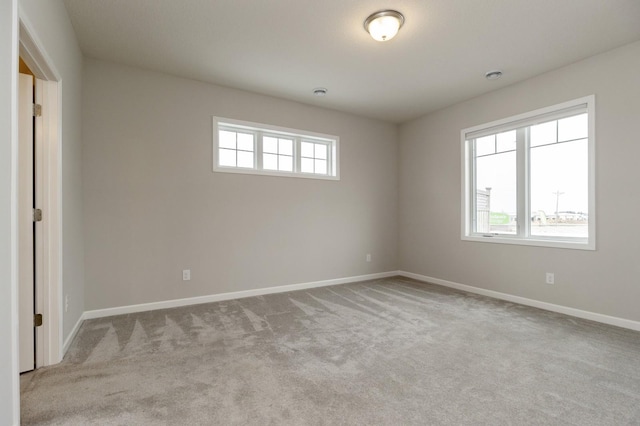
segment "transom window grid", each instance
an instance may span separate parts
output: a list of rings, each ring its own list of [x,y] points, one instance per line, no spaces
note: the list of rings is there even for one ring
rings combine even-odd
[[[255,135],[251,133],[222,128],[219,132],[219,165],[229,167],[253,168],[255,163],[254,157],[255,145]]]
[[[463,161],[462,239],[466,240],[593,250],[595,246],[595,183],[594,96],[584,98],[462,131]],[[560,158],[568,158],[567,153],[571,153],[571,168],[574,181],[584,183],[582,197],[584,208],[567,211],[558,207],[561,197],[567,194],[559,188],[549,191],[541,182],[549,181],[548,174],[566,172]],[[482,169],[485,174],[495,169],[502,170],[501,185],[503,192],[513,191],[510,207],[504,213],[497,213],[491,208],[492,188],[482,186],[476,170]],[[541,193],[549,198],[555,196],[556,206],[546,213],[541,209],[539,199]],[[503,199],[502,208],[506,205]]]
[[[309,178],[339,180],[338,155],[338,138],[306,132],[304,134],[293,129],[287,129],[234,120],[214,118],[214,171]],[[233,139],[231,135],[235,135],[237,141],[235,145],[229,141]],[[240,138],[244,143],[240,144]]]
[[[320,142],[316,142],[305,140],[301,140],[300,169],[301,173],[309,173],[326,174],[329,169],[329,148],[328,144]]]
[[[263,143],[263,168],[266,170],[276,170],[288,172],[294,172],[294,139],[268,135],[263,135],[262,141]]]

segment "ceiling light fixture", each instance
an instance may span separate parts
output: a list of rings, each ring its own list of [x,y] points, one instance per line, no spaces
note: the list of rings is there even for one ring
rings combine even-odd
[[[322,87],[318,87],[318,88],[313,89],[313,93],[315,96],[322,97],[326,95],[328,90],[327,89]]]
[[[494,70],[486,73],[485,76],[487,80],[495,80],[500,78],[503,74],[503,72],[499,70]]]
[[[374,40],[379,41],[387,41],[392,39],[403,25],[405,20],[404,16],[400,12],[393,10],[383,10],[370,15],[364,22],[364,27]]]

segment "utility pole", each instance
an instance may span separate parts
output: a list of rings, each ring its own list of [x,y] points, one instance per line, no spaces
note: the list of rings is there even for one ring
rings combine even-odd
[[[555,195],[556,195],[556,207],[555,214],[556,218],[555,219],[557,223],[559,220],[559,197],[564,194],[566,193],[562,192],[559,189],[555,192],[552,193]]]

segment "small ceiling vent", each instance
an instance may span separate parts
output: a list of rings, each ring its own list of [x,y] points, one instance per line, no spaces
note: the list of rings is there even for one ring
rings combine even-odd
[[[327,93],[327,89],[325,88],[319,87],[314,89],[313,88],[313,93],[315,96],[322,97],[326,95]]]
[[[500,78],[503,74],[503,72],[499,70],[494,70],[486,73],[485,76],[487,80],[495,80]]]

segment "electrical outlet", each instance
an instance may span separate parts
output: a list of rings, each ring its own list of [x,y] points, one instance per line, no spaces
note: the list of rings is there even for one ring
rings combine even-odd
[[[554,273],[546,273],[546,284],[554,284],[555,282],[555,280]]]
[[[69,296],[67,295],[65,295],[65,299],[64,308],[65,313],[68,312],[69,304]]]
[[[191,271],[190,269],[186,269],[182,271],[182,277],[183,281],[189,281],[191,278]]]
[[[366,262],[371,262],[371,254],[366,254]]]

